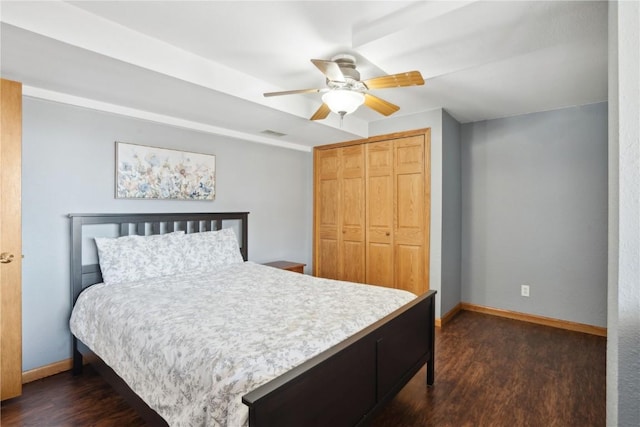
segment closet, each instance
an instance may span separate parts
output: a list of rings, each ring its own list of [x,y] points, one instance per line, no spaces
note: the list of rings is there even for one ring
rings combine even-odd
[[[430,151],[430,129],[422,129],[314,148],[314,272],[316,276],[385,286],[408,290],[419,295],[429,289]]]

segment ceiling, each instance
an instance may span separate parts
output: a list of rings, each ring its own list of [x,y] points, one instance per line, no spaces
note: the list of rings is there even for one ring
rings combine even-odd
[[[363,79],[414,70],[421,71],[426,85],[370,92],[401,107],[392,118],[442,108],[463,123],[599,102],[607,100],[607,2],[585,1],[334,1],[199,1],[70,1],[1,1],[0,9],[1,76],[23,82],[25,95],[173,124],[212,133],[304,150],[316,145],[367,137],[370,122],[389,119],[363,106],[340,122],[336,113],[321,121],[307,120],[321,104],[320,93],[264,98],[264,92],[325,87],[325,78],[309,59],[329,59],[340,52],[355,55]],[[263,131],[284,133],[278,137]]]

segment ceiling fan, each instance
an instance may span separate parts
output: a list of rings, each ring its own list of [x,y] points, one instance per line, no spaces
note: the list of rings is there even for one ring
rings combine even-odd
[[[391,75],[387,75],[360,81],[360,74],[356,68],[356,57],[346,54],[339,54],[328,60],[311,59],[311,61],[326,77],[326,88],[293,90],[277,92],[264,93],[264,97],[324,92],[322,99],[323,103],[310,119],[315,120],[325,119],[331,111],[340,115],[342,120],[344,115],[352,113],[363,104],[383,115],[388,116],[398,111],[400,107],[373,95],[367,90],[423,85],[425,81],[419,71],[413,71]]]

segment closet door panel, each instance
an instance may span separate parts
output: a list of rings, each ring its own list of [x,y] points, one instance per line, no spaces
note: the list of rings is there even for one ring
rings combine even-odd
[[[393,245],[386,243],[378,243],[372,242],[368,244],[367,251],[367,274],[366,283],[382,286],[390,287],[394,287],[394,271],[393,264],[389,264],[389,260],[393,259]]]
[[[342,258],[343,264],[341,280],[349,281],[353,282],[364,283],[365,279],[364,250],[364,243],[360,241],[356,242],[352,241],[345,241],[342,248],[343,256]]]
[[[343,178],[352,177],[364,177],[364,149],[362,145],[356,145],[354,146],[346,147],[339,149],[341,152],[341,165]]]
[[[390,172],[387,176],[370,176],[368,180],[368,199],[367,203],[368,209],[368,226],[373,230],[385,229],[391,232],[393,225],[393,176]]]
[[[315,175],[315,216],[316,232],[315,245],[315,265],[314,272],[317,276],[335,279],[363,282],[365,277],[365,214],[364,210],[365,190],[364,147],[356,145],[351,147],[345,147],[316,151],[315,164],[316,168]]]
[[[395,272],[396,287],[420,294],[426,291],[428,285],[425,278],[426,260],[425,253],[427,222],[425,214],[425,202],[426,196],[425,179],[424,138],[418,137],[403,138],[395,141],[395,191],[396,203],[394,236]]]
[[[337,204],[338,187],[338,183],[337,179],[326,179],[319,182],[320,187],[318,195],[320,202],[320,207],[318,215],[318,233],[319,237],[318,246],[318,252],[321,256],[317,260],[317,273],[323,277],[334,278],[339,278],[339,261],[338,257],[339,237],[339,212]]]
[[[22,394],[22,240],[21,202],[22,144],[22,83],[1,79],[0,86],[0,250],[3,254],[3,263],[0,263],[0,400],[16,397]]]
[[[319,198],[320,204],[319,214],[318,218],[320,227],[332,227],[337,229],[338,225],[339,213],[337,204],[338,184],[337,178],[333,180],[320,180]]]
[[[375,233],[381,231],[390,233],[393,229],[394,202],[393,179],[393,143],[385,142],[376,143],[368,144],[367,149],[367,172],[366,176],[367,184],[367,223],[370,231]]]
[[[425,190],[424,151],[424,140],[420,136],[395,140],[395,152],[396,218],[396,229],[416,229],[424,232],[425,216],[425,200],[426,194]]]
[[[395,280],[397,288],[406,290],[414,293],[418,295],[424,293],[425,284],[424,281],[424,275],[426,266],[424,264],[424,250],[422,246],[401,244],[396,245],[396,263]]]
[[[365,188],[364,149],[362,145],[357,146],[341,148],[341,199],[342,203],[341,220],[341,252],[340,256],[341,266],[341,280],[364,282],[365,276],[365,245],[364,241],[365,227],[365,213],[364,209],[365,197]]]
[[[316,168],[315,193],[316,201],[315,211],[316,233],[314,267],[316,276],[339,279],[339,259],[340,205],[339,192],[340,188],[339,177],[339,154],[337,150],[317,151],[315,162]]]
[[[330,151],[321,151],[317,153],[316,165],[317,169],[316,174],[316,194],[318,198],[319,216],[319,225],[337,225],[338,223],[340,209],[338,196],[339,196],[339,160],[338,152]]]
[[[394,140],[395,146],[395,169],[397,173],[411,173],[424,172],[425,159],[424,144],[424,136],[414,136]]]
[[[387,141],[367,144],[366,150],[367,154],[366,174],[367,192],[366,202],[367,224],[366,248],[367,252],[366,267],[366,283],[392,287],[394,283],[393,254],[393,225],[394,207],[393,144]]]
[[[321,235],[318,242],[318,248],[319,258],[317,262],[318,263],[317,276],[333,279],[340,279],[339,268],[339,260],[338,256],[339,252],[338,247],[338,241],[333,238],[323,238]]]
[[[397,175],[396,186],[397,201],[396,226],[398,232],[411,230],[422,231],[424,222],[424,203],[420,203],[424,201],[424,182],[421,174],[404,174]]]
[[[364,212],[363,208],[364,202],[364,180],[362,176],[357,178],[352,178],[344,179],[342,183],[343,188],[342,193],[343,206],[342,219],[342,224],[343,228],[358,229],[362,234],[364,230]]]

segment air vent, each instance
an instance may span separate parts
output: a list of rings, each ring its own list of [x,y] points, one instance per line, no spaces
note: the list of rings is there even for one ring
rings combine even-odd
[[[286,135],[286,134],[272,130],[267,129],[260,132],[263,134],[264,134],[277,137],[281,137]]]

